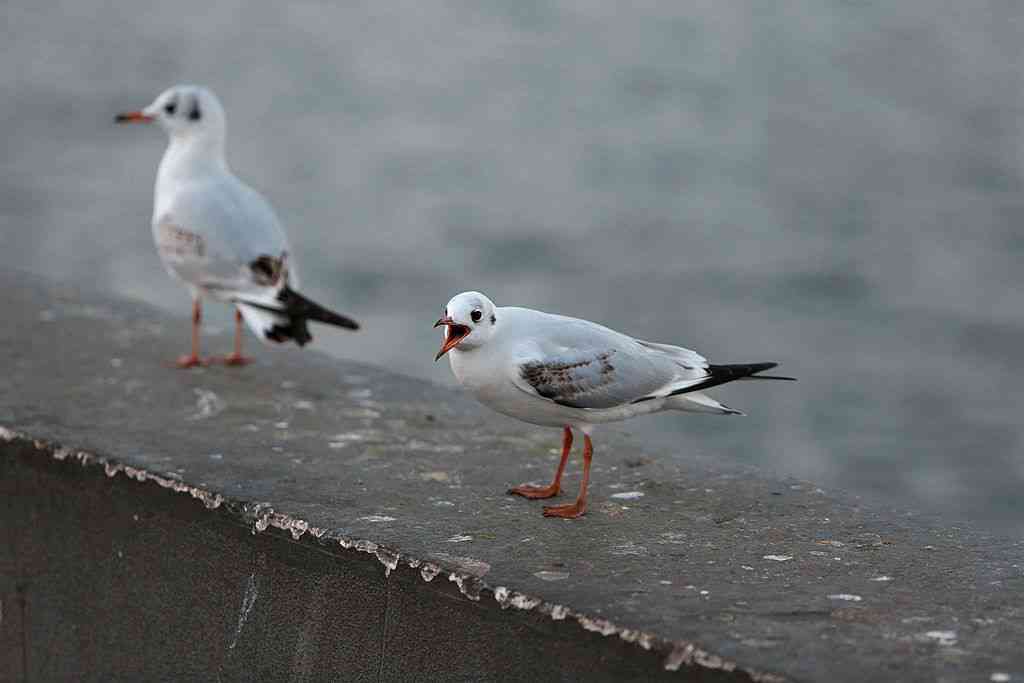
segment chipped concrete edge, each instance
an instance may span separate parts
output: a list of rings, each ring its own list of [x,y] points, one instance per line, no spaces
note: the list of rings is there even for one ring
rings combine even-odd
[[[407,555],[371,540],[353,538],[311,525],[306,521],[277,511],[268,503],[231,500],[219,493],[186,483],[176,474],[158,473],[132,466],[99,454],[66,446],[54,441],[34,437],[0,425],[0,443],[25,446],[56,461],[68,461],[89,468],[102,468],[106,476],[112,478],[122,474],[131,480],[142,483],[149,481],[177,493],[186,494],[199,501],[210,511],[224,506],[251,527],[253,535],[272,527],[289,532],[295,541],[308,533],[322,544],[335,543],[343,549],[372,554],[384,567],[386,578],[403,563],[412,570],[418,570],[423,581],[428,582],[443,574],[458,587],[461,594],[471,601],[480,601],[482,594],[490,593],[503,610],[510,608],[538,613],[556,621],[574,620],[583,630],[598,633],[606,637],[615,636],[644,650],[662,653],[664,670],[675,671],[688,667],[744,674],[754,683],[785,683],[785,677],[744,667],[708,651],[689,641],[665,639],[639,630],[624,628],[610,620],[581,613],[567,606],[548,602],[539,597],[515,591],[507,587],[490,585],[477,576],[448,566],[443,562],[425,560]]]

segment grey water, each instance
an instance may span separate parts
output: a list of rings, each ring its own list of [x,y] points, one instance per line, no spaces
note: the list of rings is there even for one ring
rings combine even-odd
[[[750,416],[741,419],[666,413],[624,424],[638,443],[666,458],[706,455],[1012,534],[1024,532],[1020,500],[1024,476],[1020,411],[1024,333],[1024,8],[1011,1],[827,0],[653,2],[448,0],[440,2],[130,3],[68,1],[3,3],[0,99],[0,267],[18,267],[147,301],[180,315],[183,351],[188,339],[188,296],[159,266],[149,229],[152,183],[165,140],[160,130],[112,125],[114,113],[147,105],[161,89],[178,82],[207,83],[221,96],[229,115],[229,159],[237,173],[269,197],[288,228],[309,295],[365,323],[359,335],[318,328],[315,346],[339,357],[373,363],[453,386],[447,364],[431,362],[440,340],[431,326],[452,294],[479,288],[500,304],[523,305],[592,319],[642,338],[689,346],[720,362],[779,361],[800,383],[738,383],[716,394]],[[211,325],[225,327],[229,317],[210,306]]]

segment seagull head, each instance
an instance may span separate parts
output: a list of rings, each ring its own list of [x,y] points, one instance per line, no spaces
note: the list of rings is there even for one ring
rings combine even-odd
[[[222,142],[225,132],[225,115],[223,107],[214,93],[205,87],[190,85],[176,85],[162,92],[151,104],[140,110],[118,114],[114,120],[118,123],[157,123],[173,138],[206,139],[216,142]]]
[[[497,321],[496,307],[488,297],[478,292],[464,292],[451,299],[446,306],[443,317],[435,323],[434,327],[445,326],[445,335],[441,348],[435,357],[435,361],[457,347],[461,350],[469,350],[481,346],[493,335]]]

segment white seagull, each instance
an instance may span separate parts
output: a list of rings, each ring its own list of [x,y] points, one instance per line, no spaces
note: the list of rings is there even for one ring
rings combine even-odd
[[[592,448],[590,435],[594,425],[666,410],[732,415],[743,415],[703,393],[705,389],[739,379],[794,380],[789,377],[757,375],[778,365],[773,362],[716,366],[694,351],[676,346],[642,341],[589,321],[517,307],[498,307],[480,292],[463,292],[450,300],[435,327],[445,325],[444,341],[434,360],[448,354],[453,372],[460,384],[491,409],[535,425],[563,427],[562,455],[552,483],[548,486],[520,485],[508,492],[532,499],[553,497],[559,493],[561,479],[573,442],[573,427],[584,434],[582,486],[573,504],[544,507],[544,516],[575,518],[585,513]]]
[[[179,368],[204,364],[199,355],[199,330],[203,295],[234,304],[236,325],[234,351],[223,359],[228,365],[244,365],[250,360],[242,355],[241,340],[243,319],[259,338],[280,343],[293,339],[300,347],[312,339],[306,321],[313,320],[349,329],[358,329],[358,323],[308,300],[295,291],[298,285],[296,267],[283,229],[267,200],[232,174],[225,157],[225,111],[214,93],[204,87],[179,85],[166,90],[144,109],[116,116],[117,123],[158,123],[169,135],[169,144],[158,167],[151,227],[160,257],[167,271],[190,289],[193,301],[191,353],[178,359]]]

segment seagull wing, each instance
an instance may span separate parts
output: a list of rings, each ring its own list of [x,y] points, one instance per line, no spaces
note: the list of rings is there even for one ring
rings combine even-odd
[[[522,347],[524,351],[518,354],[513,382],[520,389],[565,406],[586,409],[605,409],[641,401],[648,397],[665,396],[688,383],[697,384],[708,375],[707,362],[703,357],[688,349],[644,342],[587,321],[557,316],[546,316],[545,324],[533,325],[542,331]]]
[[[295,287],[294,264],[287,263],[289,249],[286,236],[272,209],[263,197],[230,174],[184,184],[154,217],[153,230],[159,254],[168,270],[186,282],[205,289],[233,294],[263,294],[269,287],[276,290],[282,274],[287,274],[289,283]]]

